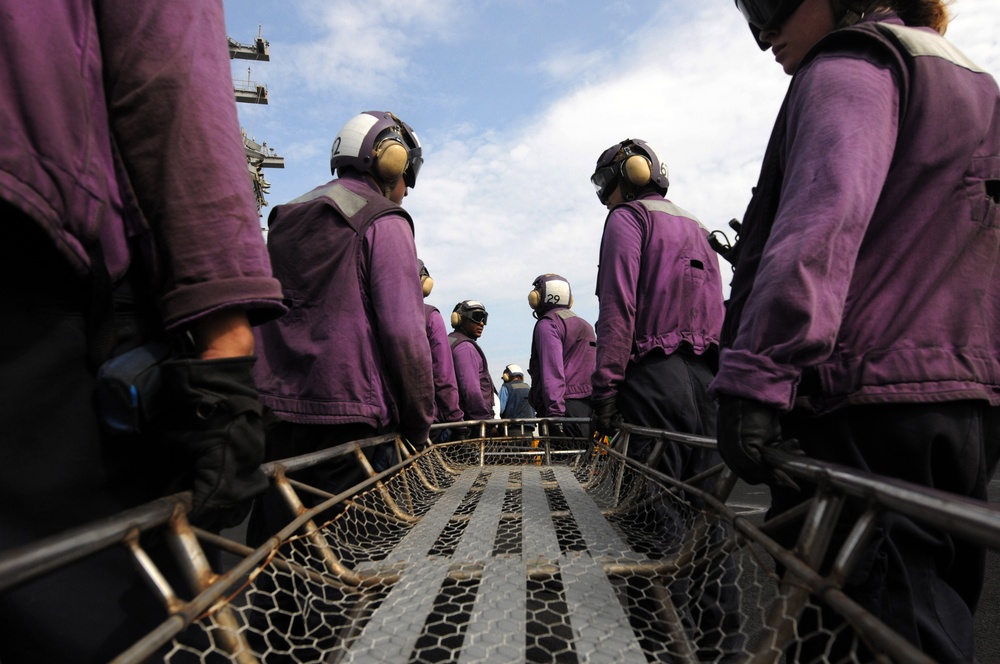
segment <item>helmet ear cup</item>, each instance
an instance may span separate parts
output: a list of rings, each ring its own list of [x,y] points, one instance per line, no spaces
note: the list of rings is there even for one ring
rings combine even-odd
[[[428,276],[421,278],[421,285],[423,297],[429,296],[433,288],[434,282],[432,278]]]
[[[626,159],[622,168],[622,172],[631,184],[638,187],[644,186],[650,182],[652,176],[650,160],[646,156],[633,154]]]
[[[458,311],[453,311],[450,318],[450,323],[453,328],[457,328],[461,325],[462,318]]]
[[[374,152],[376,173],[386,182],[394,182],[405,172],[408,162],[409,152],[405,146],[396,139],[387,139],[378,144]]]
[[[540,291],[535,287],[528,295],[528,303],[530,308],[534,310],[538,308],[541,303],[542,299],[542,295]]]

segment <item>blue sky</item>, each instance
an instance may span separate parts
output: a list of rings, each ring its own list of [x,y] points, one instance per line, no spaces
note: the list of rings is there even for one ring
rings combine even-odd
[[[669,199],[697,216],[708,228],[728,231],[727,221],[743,216],[771,127],[788,81],[769,53],[759,51],[732,0],[605,1],[583,0],[224,0],[228,36],[246,44],[261,34],[270,44],[270,63],[233,60],[233,77],[267,85],[270,105],[239,105],[241,123],[248,134],[285,157],[285,168],[266,170],[272,207],[329,180],[329,149],[338,130],[351,116],[366,110],[391,110],[412,126],[423,144],[425,161],[416,186],[403,203],[415,218],[417,250],[436,282],[428,301],[448,315],[457,301],[476,298],[486,305],[491,317],[481,341],[496,383],[507,362],[527,368],[534,322],[526,298],[536,275],[554,271],[572,282],[576,312],[593,323],[599,310],[594,291],[600,237],[606,213],[589,181],[597,156],[622,138],[640,138],[652,145],[671,170]],[[947,37],[976,62],[1000,79],[1000,4],[995,0],[956,0]],[[732,271],[723,263],[726,292]]]

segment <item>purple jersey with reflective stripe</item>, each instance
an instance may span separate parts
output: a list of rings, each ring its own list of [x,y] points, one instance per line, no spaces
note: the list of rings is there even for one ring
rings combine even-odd
[[[637,362],[655,348],[670,354],[683,343],[688,343],[698,355],[718,344],[724,312],[721,279],[717,256],[707,242],[707,232],[693,216],[654,193],[612,208],[607,218],[601,245],[597,292],[601,304],[596,328],[597,338],[596,370],[593,376],[593,398],[598,399],[615,396],[629,362]]]

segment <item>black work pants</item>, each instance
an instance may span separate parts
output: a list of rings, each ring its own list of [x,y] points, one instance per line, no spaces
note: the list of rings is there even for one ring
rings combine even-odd
[[[616,406],[626,422],[635,425],[673,432],[716,437],[717,407],[715,402],[708,394],[708,387],[714,376],[713,359],[702,355],[696,355],[686,347],[682,347],[668,356],[661,351],[654,351],[637,363],[629,363],[617,399]],[[667,442],[656,469],[677,479],[690,478],[723,461],[716,451]],[[634,435],[630,440],[628,455],[644,463],[652,450],[652,440]]]
[[[981,401],[957,401],[944,403],[867,405],[850,407],[819,417],[793,412],[782,419],[784,437],[797,438],[806,454],[818,459],[985,501],[988,482],[995,468],[1000,439],[997,435],[998,410]],[[879,520],[879,529],[844,587],[849,596],[923,651],[940,662],[973,662],[973,616],[983,584],[985,571],[985,549],[898,514],[888,514]],[[865,505],[848,502],[840,517],[827,564]],[[780,487],[773,489],[772,514],[786,510],[809,495],[811,487],[800,493]],[[790,533],[782,543],[795,544]]]
[[[166,491],[172,460],[161,456],[140,437],[112,437],[102,434],[95,406],[96,372],[92,362],[88,321],[91,295],[86,280],[74,273],[32,221],[22,219],[4,205],[0,209],[5,236],[0,245],[0,299],[5,310],[0,330],[0,551],[6,551],[116,513],[158,497]],[[115,547],[0,593],[0,660],[6,664],[25,662],[107,662],[168,616],[122,547]],[[119,345],[136,345],[135,329],[126,321],[118,321]],[[158,560],[162,548],[153,543],[147,549]]]

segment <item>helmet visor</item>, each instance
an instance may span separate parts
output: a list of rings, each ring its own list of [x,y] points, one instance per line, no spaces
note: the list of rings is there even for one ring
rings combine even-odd
[[[407,167],[403,174],[404,181],[407,187],[414,188],[418,173],[423,162],[422,153],[422,148],[418,146],[409,149],[409,157]]]
[[[611,192],[615,187],[618,181],[618,172],[614,165],[610,165],[599,169],[591,176],[591,181],[602,204],[606,204],[607,199]]]

